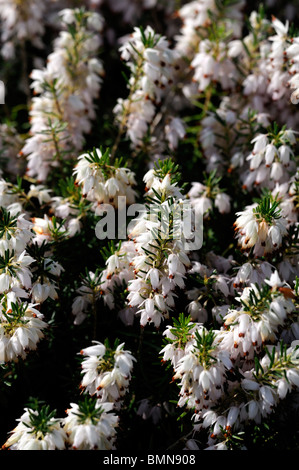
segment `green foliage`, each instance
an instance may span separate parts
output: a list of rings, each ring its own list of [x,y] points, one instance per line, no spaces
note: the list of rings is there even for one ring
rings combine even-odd
[[[55,420],[56,410],[51,411],[50,406],[39,401],[35,399],[29,403],[28,414],[29,412],[29,423],[23,422],[24,425],[30,429],[29,433],[35,434],[38,439],[50,432],[53,426],[58,420]]]

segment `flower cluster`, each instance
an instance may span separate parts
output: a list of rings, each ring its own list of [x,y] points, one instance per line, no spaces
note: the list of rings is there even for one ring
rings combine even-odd
[[[81,383],[81,387],[92,396],[96,395],[99,402],[103,403],[107,402],[116,404],[114,406],[119,406],[121,398],[127,393],[133,367],[134,358],[129,351],[124,350],[124,344],[116,344],[111,348],[108,341],[104,344],[97,342],[94,345],[82,350],[80,354],[84,356],[82,363],[82,371],[83,377]]]
[[[17,157],[23,145],[23,141],[14,125],[2,124],[0,126],[0,137],[1,153],[0,160],[1,164],[0,173],[0,177],[2,174],[2,168],[4,168],[6,172],[11,175],[15,175],[20,173],[24,167],[24,161]]]
[[[110,413],[112,406],[107,403],[102,404],[96,403],[92,400],[80,400],[79,404],[72,403],[66,412],[67,416],[64,418],[56,418],[56,410],[50,411],[49,406],[44,404],[35,403],[25,409],[23,414],[20,418],[18,424],[4,444],[3,449],[18,450],[65,450],[69,449],[78,450],[112,450],[116,433],[115,429],[118,423],[118,418],[114,413]]]
[[[287,234],[286,223],[286,219],[281,216],[279,206],[279,202],[271,197],[266,195],[262,199],[260,203],[256,203],[250,206],[245,208],[245,210],[237,214],[237,218],[235,224],[235,228],[239,243],[244,250],[249,250],[252,248],[255,255],[261,256],[272,252],[281,246],[283,236]]]
[[[114,404],[106,403],[102,403],[92,400],[85,400],[77,404],[73,402],[67,412],[67,416],[64,420],[64,429],[67,434],[67,444],[74,450],[115,450],[114,444],[116,437],[116,428],[118,424],[118,416],[111,412]]]
[[[204,411],[200,419],[201,423],[197,425],[202,429],[210,429],[211,431],[208,441],[208,450],[228,450],[237,448],[237,444],[238,440],[242,440],[242,435],[246,426],[251,422],[259,423],[273,412],[281,400],[285,399],[286,395],[298,387],[298,342],[294,341],[289,348],[271,346],[267,349],[267,353],[262,360],[256,367],[245,372],[238,387],[232,387],[228,395],[233,396],[237,392],[238,400],[232,399],[228,408],[222,413],[215,410]],[[289,369],[286,374],[284,372],[285,368]]]
[[[280,328],[284,326],[288,319],[295,309],[294,298],[294,294],[292,290],[289,286],[284,286],[276,271],[270,278],[262,289],[254,284],[249,287],[244,288],[241,296],[237,299],[241,304],[241,308],[235,309],[229,309],[223,319],[226,330],[221,343],[221,347],[230,351],[230,357],[236,361],[240,355],[248,359],[253,359],[256,351],[260,351],[264,343],[275,342]]]
[[[0,363],[17,362],[20,358],[25,359],[28,352],[36,349],[39,342],[44,336],[44,331],[48,326],[43,319],[43,315],[32,304],[22,303],[11,293],[3,296],[2,300],[1,309],[0,338]]]
[[[173,327],[168,327],[165,333],[168,343],[161,351],[164,361],[170,361],[173,368],[173,380],[178,380],[180,389],[178,405],[195,410],[195,430],[209,429],[208,448],[233,448],[235,436],[242,432],[248,422],[260,423],[262,418],[272,413],[280,401],[298,385],[298,343],[295,328],[290,348],[285,346],[283,340],[279,346],[275,346],[279,334],[288,324],[296,308],[295,299],[296,295],[295,291],[283,283],[275,271],[262,289],[257,284],[245,288],[238,300],[242,307],[228,309],[222,320],[223,326],[216,330],[208,330],[201,324],[196,324],[182,314],[179,322],[175,321]],[[228,395],[231,399],[227,407]],[[259,360],[259,355],[266,351]]]
[[[114,2],[108,5],[114,13],[121,14],[122,19],[124,22],[129,24],[136,23],[136,21],[140,19],[144,11],[148,11],[154,7],[158,8],[160,14],[165,14],[167,18],[171,17],[175,10],[176,5],[174,0],[167,1],[163,0],[162,1],[154,0],[135,0],[131,1],[127,0],[115,0]]]
[[[97,214],[97,208],[101,209],[102,204],[110,204],[117,208],[122,200],[127,205],[134,203],[136,194],[133,188],[136,184],[134,173],[125,167],[121,167],[121,160],[116,161],[111,166],[109,150],[103,153],[100,149],[94,149],[93,152],[82,154],[79,158],[74,170],[75,182],[82,187],[83,196],[93,203],[93,209]]]
[[[158,34],[149,26],[144,30],[141,28],[135,28],[134,32],[120,48],[121,57],[128,65],[131,75],[128,80],[129,96],[125,99],[119,99],[117,104],[114,109],[115,114],[119,123],[119,133],[121,134],[125,131],[132,144],[133,148],[139,148],[143,146],[149,131],[152,133],[155,127],[155,119],[157,112],[157,106],[161,106],[162,101],[173,83],[177,64],[177,56],[174,50],[170,49],[168,41],[165,37]],[[171,141],[173,146],[178,138],[185,135],[185,131],[180,119],[177,118],[167,123],[165,130],[166,134],[165,138]]]
[[[35,207],[33,200],[37,199],[41,205],[46,201],[50,202],[49,190],[44,187],[31,184],[27,193],[22,189],[22,180],[15,184],[11,184],[2,179],[0,218],[0,293],[1,315],[1,363],[15,362],[26,357],[28,352],[37,348],[37,344],[44,336],[44,330],[49,326],[40,310],[41,305],[45,303],[47,299],[57,300],[59,287],[57,282],[63,271],[62,265],[58,262],[50,239],[39,240],[41,233],[37,219],[31,217],[31,206]]]
[[[64,418],[56,418],[56,410],[50,411],[49,405],[42,404],[36,401],[26,408],[17,425],[3,446],[4,449],[19,450],[115,450],[116,430],[119,418],[113,410],[121,408],[121,399],[128,390],[134,358],[129,351],[124,350],[124,344],[115,344],[112,349],[107,341],[103,344],[98,342],[94,345],[82,350],[81,354],[85,356],[82,362],[82,371],[83,377],[80,388],[85,390],[85,395],[76,403],[71,403]]]

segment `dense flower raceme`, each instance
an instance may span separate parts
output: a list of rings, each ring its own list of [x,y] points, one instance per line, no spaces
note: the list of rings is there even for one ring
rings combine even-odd
[[[97,13],[76,9],[72,10],[66,9],[61,12],[61,19],[65,28],[54,42],[54,51],[49,55],[46,68],[40,70],[36,68],[31,74],[34,93],[40,95],[32,98],[30,135],[21,152],[28,157],[28,174],[37,178],[41,181],[45,181],[52,166],[59,166],[64,159],[81,150],[84,144],[84,135],[90,132],[92,121],[95,117],[94,101],[98,96],[100,91],[103,72],[102,64],[97,54],[102,42],[101,34],[103,26],[103,18]]]
[[[136,278],[128,282],[128,302],[130,306],[138,308],[137,313],[140,317],[140,322],[143,327],[148,323],[153,323],[158,328],[163,319],[167,319],[175,305],[176,290],[184,288],[185,284],[184,280],[191,265],[189,257],[188,236],[191,237],[191,233],[186,234],[182,212],[190,214],[189,222],[194,223],[194,214],[191,207],[184,205],[184,197],[176,182],[177,175],[174,168],[169,167],[167,162],[149,171],[144,178],[147,189],[147,198],[149,205],[136,220],[128,237],[135,242],[136,255],[132,261]],[[193,234],[200,239],[200,226]],[[190,231],[193,226],[188,226]]]
[[[180,392],[179,406],[185,406],[197,410],[201,410],[208,407],[217,402],[224,392],[225,375],[226,371],[232,369],[232,363],[228,351],[224,350],[220,351],[217,338],[218,332],[212,330],[208,331],[203,326],[199,326],[196,330],[193,336],[193,344],[189,346],[182,358],[177,362],[174,372],[174,380],[179,380]]]
[[[149,25],[145,30],[136,27],[133,33],[120,48],[121,57],[127,64],[131,75],[128,80],[129,96],[125,99],[119,99],[114,111],[116,118],[119,123],[119,131],[121,135],[125,131],[132,144],[133,148],[141,148],[149,131],[153,134],[155,127],[155,119],[159,120],[157,116],[157,106],[161,106],[164,99],[175,80],[176,70],[178,66],[178,55],[174,50],[170,49],[168,40],[155,32]],[[165,133],[164,137],[172,148],[177,146],[177,141],[185,135],[184,125],[180,119],[170,116],[164,127]]]
[[[107,340],[104,344],[97,342],[91,346],[82,350],[81,353],[84,357],[82,364],[82,371],[83,377],[81,383],[81,387],[92,396],[96,395],[99,402],[113,402],[118,408],[121,404],[121,400],[127,392],[135,359],[130,352],[124,349],[124,344],[115,344],[112,348]]]
[[[93,203],[92,207],[96,214],[98,209],[101,211],[101,205],[110,204],[117,208],[119,204],[123,201],[125,206],[135,202],[136,193],[133,188],[136,184],[134,172],[125,167],[121,167],[121,160],[111,163],[109,150],[103,152],[99,149],[94,149],[93,152],[82,154],[79,158],[74,170],[74,174],[76,179],[76,183],[82,187],[83,196]]]
[[[281,215],[279,207],[279,202],[274,199],[270,196],[264,196],[260,203],[256,203],[246,208],[243,212],[237,213],[238,217],[235,223],[235,228],[239,243],[244,250],[249,250],[253,247],[253,253],[258,256],[262,256],[273,252],[281,246],[283,237],[287,234],[287,222]]]
[[[12,79],[10,90],[15,84],[14,57],[20,57],[23,72],[16,87],[22,96],[26,70],[31,70],[33,96],[27,123],[25,106],[1,106],[0,147],[0,393],[23,371],[31,370],[31,358],[38,371],[38,349],[66,373],[66,382],[55,384],[57,397],[65,409],[64,388],[67,382],[71,399],[65,417],[58,418],[46,405],[28,404],[3,447],[14,450],[112,450],[129,445],[140,447],[146,441],[136,438],[135,419],[144,426],[151,422],[150,442],[176,449],[241,449],[279,441],[278,433],[263,422],[289,426],[280,410],[283,400],[292,416],[296,410],[299,384],[298,350],[299,332],[298,302],[299,286],[298,222],[299,192],[298,158],[299,40],[291,5],[265,0],[269,10],[250,11],[251,5],[241,0],[125,1],[86,0],[81,10],[73,0],[38,2],[0,1],[2,35],[3,81]],[[62,359],[60,345],[69,353],[76,345],[79,381],[72,391],[74,368]],[[30,390],[38,391],[40,376],[34,371]],[[170,424],[180,419],[186,436]],[[277,10],[287,11],[288,18],[271,16]],[[42,47],[47,37],[53,39],[50,49]],[[9,104],[20,97],[6,95]],[[41,346],[49,339],[49,351]],[[109,79],[102,83],[105,68]]]
[[[113,409],[113,403],[102,403],[98,401],[86,401],[81,403],[72,403],[70,408],[66,411],[68,416],[64,419],[64,429],[67,434],[67,443],[73,450],[115,450],[116,429],[118,422],[118,416],[114,413],[110,411]]]

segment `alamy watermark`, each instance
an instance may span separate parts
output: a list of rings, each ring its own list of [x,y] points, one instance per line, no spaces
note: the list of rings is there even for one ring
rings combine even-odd
[[[95,230],[97,238],[101,240],[107,239],[112,240],[125,240],[139,233],[139,227],[150,232],[150,240],[154,239],[162,241],[180,241],[182,244],[182,248],[188,251],[198,250],[202,247],[203,239],[203,219],[202,214],[195,212],[191,205],[190,201],[186,200],[163,205],[151,204],[132,204],[127,206],[125,196],[118,196],[118,202],[117,209],[112,204],[101,204],[97,210],[97,215],[102,216],[97,224]]]

